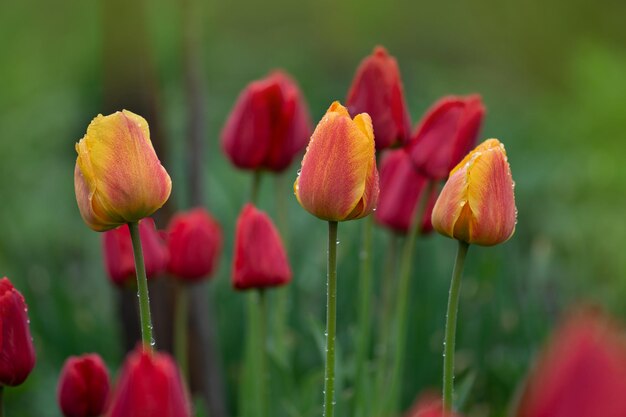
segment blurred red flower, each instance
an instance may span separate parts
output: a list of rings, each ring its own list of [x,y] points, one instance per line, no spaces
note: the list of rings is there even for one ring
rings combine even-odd
[[[170,222],[167,232],[167,242],[169,253],[168,271],[177,278],[190,281],[197,281],[210,276],[215,269],[220,255],[222,243],[222,235],[220,227],[216,220],[203,208],[196,208],[187,212],[182,212],[175,215]]]
[[[259,210],[251,204],[247,204],[243,209],[237,221],[235,243],[233,269],[233,288],[240,290],[252,288],[263,288],[284,285],[291,280],[292,274],[281,238],[276,228],[267,214]]]
[[[71,357],[66,360],[58,384],[58,400],[61,411],[65,417],[96,417],[104,414],[110,389],[109,375],[106,366],[98,354],[87,354],[77,357]]]
[[[0,385],[15,386],[22,384],[28,376],[34,367],[36,359],[35,352],[30,331],[26,303],[20,292],[14,288],[8,278],[4,277],[0,281]]]
[[[516,411],[513,416],[520,417],[626,417],[626,346],[623,334],[616,326],[598,312],[585,311],[573,315],[556,331],[528,377]]]
[[[407,149],[416,167],[423,175],[435,180],[445,180],[451,171],[475,145],[485,113],[485,109],[479,95],[471,95],[466,97],[448,96],[437,101],[428,111],[417,127],[409,142]]]
[[[360,113],[368,113],[372,120],[373,124],[376,149],[380,150],[407,142],[409,138],[411,121],[405,101],[402,80],[396,59],[388,53],[384,47],[378,45],[371,55],[365,58],[361,63],[358,68],[346,100],[346,104],[351,115],[356,115]]]
[[[110,279],[115,285],[120,286],[132,285],[135,281],[136,274],[132,244],[128,225],[124,225],[114,229],[103,233],[103,250],[106,269]],[[152,278],[163,272],[167,265],[167,249],[161,237],[155,228],[154,222],[150,217],[139,221],[139,229],[147,277]]]
[[[223,130],[221,140],[222,148],[233,164],[239,168],[255,170],[262,169],[278,172],[282,171],[290,165],[293,159],[307,145],[311,132],[311,121],[307,105],[295,81],[284,72],[276,70],[266,78],[250,83],[239,96],[235,105],[230,114]]]
[[[129,353],[122,369],[112,399],[108,417],[192,417],[188,395],[182,381],[178,370],[172,358],[168,354],[146,351],[139,345],[135,350]]]
[[[419,201],[427,191],[429,179],[418,173],[412,163],[410,157],[402,148],[385,153],[382,161],[380,171],[380,191],[378,204],[375,214],[376,221],[400,233],[408,233]],[[431,215],[438,193],[436,186],[428,198],[425,211],[421,221],[420,230],[423,235],[432,231]]]

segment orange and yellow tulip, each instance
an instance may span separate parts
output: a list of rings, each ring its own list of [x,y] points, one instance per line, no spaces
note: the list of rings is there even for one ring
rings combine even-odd
[[[159,160],[150,141],[148,124],[144,118],[125,110],[108,116],[99,115],[90,122],[85,135],[76,145],[78,155],[75,168],[75,192],[81,216],[89,227],[97,231],[106,231],[130,222],[134,222],[149,216],[161,207],[168,200],[171,190],[171,179]]]
[[[295,195],[302,207],[322,220],[333,221],[345,221],[365,217],[375,209],[378,200],[379,186],[378,172],[376,167],[374,134],[370,115],[362,113],[351,119],[347,109],[338,102],[334,102],[317,126],[311,138],[302,162],[300,173],[294,184]]]
[[[449,237],[472,244],[491,246],[508,240],[514,233],[517,213],[514,196],[514,185],[504,146],[496,139],[488,139],[467,155],[450,173],[449,179],[442,190],[433,210],[432,219],[433,227],[440,233]]]

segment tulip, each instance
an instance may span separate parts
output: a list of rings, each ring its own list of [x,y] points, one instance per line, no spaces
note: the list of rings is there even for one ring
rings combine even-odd
[[[308,108],[295,81],[282,71],[275,71],[266,78],[250,83],[239,96],[235,105],[228,118],[221,137],[222,148],[233,164],[239,168],[255,170],[264,169],[277,172],[283,171],[290,165],[294,157],[305,148],[311,129],[311,124]]]
[[[36,359],[35,352],[29,327],[29,322],[25,300],[18,290],[14,288],[8,278],[4,277],[0,281],[0,386],[16,386],[23,383],[34,367]]]
[[[187,393],[175,363],[170,356],[164,353],[150,352],[138,346],[133,352],[129,353],[122,368],[110,406],[108,417],[191,417],[192,415]]]
[[[90,124],[85,135],[76,145],[78,155],[75,168],[75,192],[80,213],[88,226],[97,231],[106,231],[127,223],[135,222],[152,214],[166,202],[171,192],[171,179],[157,157],[150,141],[148,124],[142,117],[125,110],[108,116],[98,115]]]
[[[169,255],[168,271],[173,275],[184,280],[197,281],[212,274],[216,266],[221,251],[222,237],[220,226],[210,214],[203,208],[197,208],[188,212],[175,215],[170,222],[167,233],[167,243]]]
[[[447,178],[449,172],[475,145],[485,112],[480,96],[475,95],[464,97],[447,96],[443,98],[434,104],[417,127],[408,144],[408,150],[417,169],[424,175],[434,180],[443,180]]]
[[[96,417],[104,414],[110,389],[109,375],[106,366],[98,354],[87,354],[79,357],[70,357],[65,363],[58,383],[58,400],[61,411],[65,417]]]
[[[507,241],[514,233],[517,213],[514,196],[514,185],[504,146],[496,139],[488,139],[465,157],[451,172],[448,180],[440,194],[432,213],[432,224],[439,233],[466,243],[490,246]]]
[[[259,210],[251,204],[247,204],[243,209],[237,220],[233,266],[233,288],[240,290],[255,288],[259,289],[284,285],[290,282],[292,274],[281,238],[276,228],[267,214]]]
[[[405,417],[460,417],[460,414],[449,412],[444,414],[441,398],[435,396],[434,393],[428,392],[419,396],[415,403],[405,415]]]
[[[120,287],[134,285],[136,274],[132,243],[129,228],[126,224],[116,229],[105,232],[102,237],[105,266],[111,282]],[[153,278],[164,272],[167,265],[168,254],[166,246],[155,227],[155,223],[150,217],[139,222],[139,228],[144,256],[147,278]]]
[[[626,415],[626,348],[623,332],[599,313],[586,311],[572,315],[555,333],[528,377],[516,411],[511,415],[517,417],[621,417]]]
[[[401,233],[408,233],[419,201],[422,195],[427,192],[429,179],[418,173],[415,169],[408,154],[404,150],[400,149],[389,152],[382,161],[380,172],[380,194],[378,206],[375,215],[376,220],[381,224]],[[423,235],[432,231],[431,215],[437,196],[437,190],[433,189],[428,199],[424,215],[420,222],[420,230]]]
[[[402,82],[397,62],[395,58],[389,55],[385,48],[381,46],[377,46],[371,55],[365,58],[359,66],[346,100],[347,106],[351,114],[368,113],[372,119],[375,137],[376,149],[380,150],[407,142],[409,138],[411,121],[405,101]]]
[[[334,102],[330,107],[314,131],[303,159],[300,173],[294,184],[295,195],[302,207],[322,220],[333,221],[344,221],[362,218],[374,211],[378,200],[379,187],[378,172],[376,167],[374,137],[371,119],[365,112],[351,119],[347,109],[338,102]]]

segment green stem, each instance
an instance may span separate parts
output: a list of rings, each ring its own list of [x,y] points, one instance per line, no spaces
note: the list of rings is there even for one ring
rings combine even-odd
[[[4,417],[5,413],[4,412],[4,387],[2,386],[0,386],[0,417]]]
[[[324,410],[323,417],[333,417],[334,413],[335,397],[334,387],[335,371],[335,349],[336,327],[336,289],[337,271],[336,266],[337,244],[337,233],[338,223],[335,221],[328,221],[328,243],[327,284],[327,317],[326,340],[326,358],[324,388]]]
[[[443,407],[445,411],[451,411],[453,402],[454,366],[455,345],[457,316],[462,274],[465,260],[469,245],[467,242],[459,241],[458,249],[455,262],[449,294],[446,321],[444,345],[443,386]]]
[[[355,378],[356,392],[353,409],[355,410],[355,415],[363,414],[356,408],[370,408],[364,403],[367,397],[364,392],[366,384],[369,383],[369,379],[364,376],[370,343],[371,325],[372,324],[371,315],[373,277],[372,276],[372,259],[371,254],[373,227],[373,216],[369,216],[363,223],[363,229],[362,246],[360,256],[360,269],[358,285],[359,297],[359,305],[357,319],[357,335],[358,339],[356,349],[356,369]]]
[[[175,320],[174,324],[175,328],[175,338],[174,342],[175,354],[183,379],[188,381],[189,376],[188,355],[188,343],[189,339],[188,324],[189,305],[188,301],[188,288],[183,282],[176,282],[176,301]]]
[[[400,268],[397,292],[397,302],[395,314],[395,334],[392,340],[395,345],[388,402],[389,408],[383,411],[394,413],[398,411],[401,393],[406,334],[407,307],[410,288],[410,280],[414,248],[417,237],[420,232],[420,228],[429,197],[436,185],[435,181],[429,181],[425,186],[425,190],[420,196],[414,211],[409,232],[404,244]]]
[[[145,348],[151,350],[156,346],[152,334],[152,327],[150,307],[147,280],[140,236],[138,222],[128,222],[133,248],[138,288],[139,308],[142,336],[142,341]]]
[[[266,295],[264,289],[259,289],[258,292],[259,333],[258,341],[259,345],[257,346],[259,358],[259,371],[260,381],[258,381],[259,393],[262,403],[260,417],[269,417],[269,400],[268,396],[269,386],[269,377],[267,365],[267,330],[267,310]]]
[[[253,174],[251,191],[250,198],[250,202],[255,205],[257,205],[258,197],[260,189],[260,185],[262,176],[262,171],[258,170],[255,170]]]

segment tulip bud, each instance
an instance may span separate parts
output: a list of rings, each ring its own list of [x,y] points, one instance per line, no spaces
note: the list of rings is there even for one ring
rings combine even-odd
[[[65,363],[58,383],[58,400],[61,411],[65,417],[97,417],[104,414],[107,403],[110,388],[109,375],[106,366],[98,354],[88,354],[78,357],[70,357]]]
[[[222,148],[233,164],[239,168],[255,170],[262,169],[278,172],[282,171],[290,165],[293,159],[306,145],[311,129],[311,123],[308,108],[295,81],[282,71],[275,71],[264,79],[250,83],[239,96],[222,132]]]
[[[510,414],[516,417],[621,417],[626,415],[626,348],[623,331],[598,313],[586,311],[573,314],[553,335],[551,341],[538,360],[526,381],[524,390],[519,400],[516,412]]]
[[[175,363],[170,356],[164,353],[150,352],[138,346],[134,351],[128,354],[118,379],[109,410],[108,417],[191,417],[192,415],[187,393]]]
[[[299,175],[294,184],[295,195],[302,207],[322,220],[335,221],[343,221],[363,218],[375,210],[378,199],[379,187],[378,172],[376,166],[374,137],[371,119],[365,112],[351,119],[346,108],[338,102],[334,102],[317,126],[312,136],[303,159]]]
[[[401,233],[408,233],[419,202],[428,190],[428,179],[416,171],[408,154],[402,149],[387,152],[383,159],[380,171],[380,195],[375,217],[379,223]],[[420,228],[421,234],[432,232],[431,214],[437,197],[437,189],[432,189],[431,195],[427,196],[426,209],[422,218]]]
[[[408,150],[417,169],[424,175],[435,180],[441,180],[446,179],[449,172],[475,145],[485,112],[480,96],[475,95],[464,97],[447,96],[443,98],[434,104],[421,121],[407,146]]]
[[[106,269],[110,279],[116,285],[121,287],[134,284],[136,276],[134,257],[132,242],[128,225],[124,225],[116,229],[103,233],[103,251]],[[149,217],[139,222],[139,229],[147,277],[152,278],[163,272],[167,265],[167,249],[155,227],[154,221]]]
[[[109,230],[129,222],[135,222],[152,214],[166,202],[171,192],[171,179],[161,164],[150,142],[148,124],[142,117],[125,110],[108,116],[99,115],[89,124],[86,135],[75,145],[78,156],[75,168],[75,192],[80,212],[87,225],[94,230],[99,231]]]
[[[7,277],[0,279],[0,386],[16,386],[23,383],[34,367],[36,361],[34,348],[30,331],[26,305],[23,296],[13,286]]]
[[[284,285],[290,282],[292,274],[281,238],[276,228],[269,217],[251,204],[247,204],[243,209],[237,221],[236,230],[233,266],[233,288],[243,290],[251,288],[264,288]]]
[[[351,114],[368,113],[372,120],[375,137],[376,149],[380,150],[407,142],[409,138],[411,121],[405,101],[403,87],[399,69],[396,59],[388,54],[385,48],[381,46],[377,46],[371,55],[365,58],[359,66],[346,100],[346,104]]]
[[[515,230],[517,212],[514,197],[514,185],[504,146],[496,139],[488,139],[471,152],[450,172],[450,176],[439,196],[432,213],[432,224],[438,232],[449,237],[472,244],[490,246],[504,242],[512,236]]]
[[[172,275],[185,280],[196,281],[213,273],[221,251],[222,237],[220,226],[204,208],[197,208],[188,212],[176,214],[170,222],[167,234],[167,239],[169,254],[168,270]]]
[[[459,413],[449,412],[445,413],[443,409],[443,405],[440,397],[436,397],[430,393],[421,397],[411,409],[405,415],[405,417],[461,417]]]

